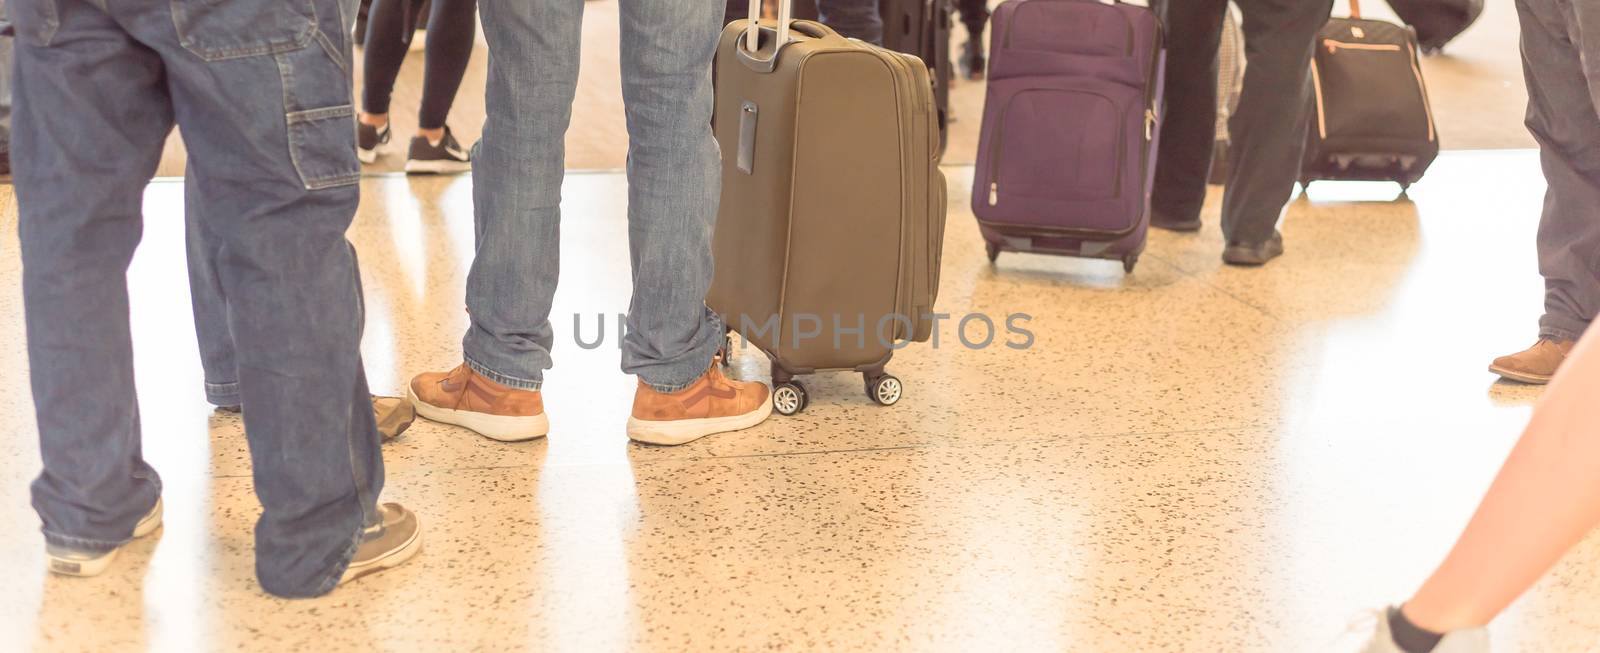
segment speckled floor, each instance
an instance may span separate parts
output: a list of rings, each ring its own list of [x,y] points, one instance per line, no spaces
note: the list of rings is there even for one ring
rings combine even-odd
[[[424,422],[386,448],[390,497],[416,509],[426,523],[426,551],[412,563],[309,602],[271,600],[254,585],[248,533],[257,512],[239,419],[210,414],[202,399],[181,256],[181,184],[158,181],[148,190],[146,242],[131,270],[147,455],[166,477],[167,525],[158,537],[134,544],[108,575],[90,580],[48,578],[26,489],[39,464],[27,391],[0,394],[0,631],[4,649],[77,650],[886,650],[1283,651],[1353,650],[1352,620],[1413,588],[1448,547],[1527,417],[1536,389],[1496,383],[1484,369],[1489,359],[1532,342],[1541,299],[1532,241],[1543,186],[1531,152],[1448,153],[1404,202],[1390,185],[1319,185],[1287,212],[1288,256],[1261,271],[1221,267],[1214,205],[1200,236],[1156,232],[1137,273],[1125,278],[1117,264],[1008,254],[990,267],[966,207],[970,169],[950,167],[952,198],[940,309],[951,314],[1028,312],[1038,341],[1028,350],[962,348],[947,322],[941,348],[912,346],[893,362],[909,393],[894,409],[871,406],[850,374],[816,378],[808,412],[675,449],[631,446],[622,434],[632,390],[613,347],[585,350],[572,343],[571,315],[618,314],[628,301],[622,178],[612,174],[573,174],[566,184],[564,283],[555,307],[558,349],[546,392],[554,428],[549,440],[510,446]],[[411,373],[457,362],[464,277],[472,247],[470,177],[364,180],[365,200],[352,236],[362,255],[370,318],[365,345],[374,388],[397,392]],[[1502,651],[1593,651],[1600,625],[1600,541],[1590,540],[1494,626]],[[0,382],[26,389],[13,202],[0,187]],[[749,354],[736,362],[741,374],[760,377],[764,365]]]

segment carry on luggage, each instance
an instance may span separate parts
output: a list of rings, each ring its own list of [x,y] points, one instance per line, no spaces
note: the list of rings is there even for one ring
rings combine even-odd
[[[938,122],[941,138],[941,154],[948,130],[949,85],[952,79],[952,62],[950,54],[950,37],[953,11],[952,0],[880,0],[879,9],[884,25],[883,46],[888,49],[916,55],[921,58],[930,71],[938,109]]]
[[[1229,131],[1229,122],[1237,107],[1242,88],[1245,61],[1243,36],[1237,8],[1233,3],[1229,3],[1226,10],[1217,61],[1218,79],[1216,134],[1212,163],[1208,180],[1212,184],[1226,184],[1228,153],[1231,143]]]
[[[932,334],[946,206],[944,177],[937,166],[938,134],[932,84],[919,58],[848,39],[813,21],[791,22],[791,0],[781,0],[778,22],[737,21],[724,30],[716,57],[716,107],[713,124],[724,162],[721,207],[713,240],[715,275],[707,300],[728,327],[771,358],[774,408],[787,416],[805,408],[809,397],[794,376],[828,370],[851,370],[862,373],[870,399],[882,405],[894,404],[904,393],[899,380],[885,372],[885,366],[904,341],[926,341]]]
[[[1331,18],[1318,37],[1311,69],[1314,90],[1301,176],[1302,186],[1321,179],[1342,180],[1396,181],[1405,189],[1421,178],[1440,150],[1427,91],[1418,60],[1416,39],[1411,29],[1381,21],[1360,19],[1359,0],[1351,0],[1351,18]]]
[[[1145,7],[1085,0],[1007,0],[993,14],[988,86],[971,202],[992,261],[1003,251],[1035,252],[1121,260],[1130,273],[1145,245],[1158,134],[1165,56],[1157,14]]]
[[[1434,53],[1474,24],[1484,10],[1484,0],[1389,0],[1390,6],[1401,20],[1415,30],[1419,45],[1424,53]]]

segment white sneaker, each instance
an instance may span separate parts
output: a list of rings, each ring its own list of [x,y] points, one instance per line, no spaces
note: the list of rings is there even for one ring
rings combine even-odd
[[[115,559],[122,546],[103,552],[85,551],[51,545],[47,545],[47,552],[49,571],[62,575],[84,577],[95,576],[105,571]],[[162,525],[163,503],[159,497],[153,508],[136,525],[132,535],[136,538],[144,537],[158,529]]]
[[[1474,628],[1447,632],[1430,653],[1489,653],[1489,638],[1486,628]],[[1366,645],[1361,649],[1361,653],[1406,653],[1394,642],[1386,610],[1378,613],[1376,630]]]

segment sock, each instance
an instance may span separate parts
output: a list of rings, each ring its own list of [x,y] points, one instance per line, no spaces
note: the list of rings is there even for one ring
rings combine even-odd
[[[1391,607],[1387,612],[1387,618],[1394,643],[1406,653],[1428,653],[1432,651],[1442,638],[1443,634],[1425,630],[1413,624],[1404,616],[1399,607]]]

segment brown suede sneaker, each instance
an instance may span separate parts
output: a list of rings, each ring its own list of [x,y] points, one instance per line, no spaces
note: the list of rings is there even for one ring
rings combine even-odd
[[[404,398],[373,395],[372,401],[377,429],[383,441],[389,441],[397,438],[405,432],[414,422],[416,415],[416,411],[413,405]]]
[[[1537,343],[1525,351],[1496,359],[1488,369],[1506,379],[1523,383],[1540,385],[1547,384],[1555,374],[1575,345],[1575,341],[1560,341],[1542,337]]]
[[[627,431],[630,438],[639,442],[661,445],[679,445],[713,434],[746,429],[761,423],[771,414],[772,404],[769,389],[763,383],[734,381],[723,375],[720,361],[714,361],[706,373],[690,386],[672,393],[658,392],[641,381],[638,386]]]
[[[421,416],[434,421],[461,426],[495,440],[510,442],[530,440],[545,436],[548,432],[548,421],[544,411],[540,392],[513,388],[495,382],[475,372],[465,363],[446,373],[425,373],[414,377],[408,389],[409,399]]]
[[[422,548],[421,525],[415,514],[396,503],[388,503],[378,506],[380,522],[364,529],[362,539],[347,568],[337,584],[342,585],[363,576],[398,566],[415,556]]]

